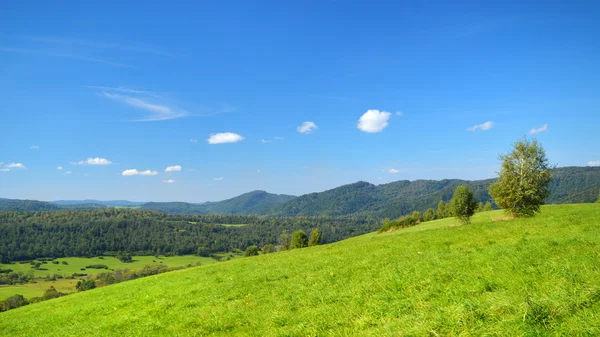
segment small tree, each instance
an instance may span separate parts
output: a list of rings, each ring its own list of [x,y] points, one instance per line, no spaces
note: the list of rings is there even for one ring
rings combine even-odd
[[[484,209],[484,204],[481,202],[479,202],[477,206],[476,213],[482,212]]]
[[[422,217],[424,222],[430,221],[435,219],[435,211],[432,209],[434,208],[429,208],[424,212]]]
[[[507,213],[517,217],[526,217],[531,216],[540,211],[540,206],[544,204],[545,199],[549,196],[550,192],[548,186],[551,180],[551,168],[546,157],[545,151],[541,145],[536,140],[530,141],[525,137],[515,143],[512,152],[506,155],[499,155],[502,162],[502,168],[497,181],[489,187],[489,192],[496,204],[505,209]]]
[[[308,246],[315,246],[320,244],[321,242],[321,235],[320,231],[316,228],[312,230],[310,238],[308,242]]]
[[[462,222],[460,223],[466,224],[470,223],[470,217],[474,214],[477,207],[477,202],[474,195],[467,185],[461,185],[456,188],[453,196],[450,202],[450,208],[454,216]]]
[[[92,280],[79,280],[76,285],[76,290],[80,291],[84,291],[94,289],[96,286],[95,282]]]
[[[244,253],[244,256],[248,257],[251,256],[255,256],[259,255],[258,252],[258,248],[256,245],[252,245],[247,247]]]
[[[120,260],[121,262],[126,263],[132,262],[132,258],[130,254],[123,252],[119,252],[116,256],[116,258]]]
[[[290,249],[302,248],[307,247],[308,243],[308,238],[304,231],[300,230],[299,230],[293,233],[290,245]]]
[[[413,211],[411,215],[412,218],[417,222],[421,222],[422,220],[421,213],[418,211]]]
[[[443,200],[440,200],[438,204],[437,209],[436,215],[438,219],[441,219],[446,217],[447,216],[446,211],[446,205]]]
[[[482,210],[487,211],[492,211],[493,209],[491,202],[488,201],[484,206],[484,209]]]
[[[279,238],[279,245],[280,245],[282,250],[286,250],[290,249],[291,237],[291,235],[286,231],[288,230],[283,230]]]
[[[273,244],[267,244],[262,247],[262,252],[263,254],[267,254],[275,252],[275,246],[274,248]]]

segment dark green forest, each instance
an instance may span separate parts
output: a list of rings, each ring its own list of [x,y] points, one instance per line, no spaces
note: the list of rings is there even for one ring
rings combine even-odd
[[[0,212],[0,257],[4,262],[28,260],[43,257],[83,257],[124,252],[137,255],[174,255],[197,254],[207,256],[212,253],[246,249],[246,247],[254,245],[261,247],[267,244],[277,244],[279,237],[283,230],[290,232],[301,230],[309,232],[314,228],[319,228],[323,243],[338,241],[350,237],[374,231],[381,225],[377,219],[366,217],[262,217],[246,215],[171,215],[159,212],[111,208],[98,210],[63,210],[51,212]],[[246,224],[246,226],[224,226],[219,224]]]

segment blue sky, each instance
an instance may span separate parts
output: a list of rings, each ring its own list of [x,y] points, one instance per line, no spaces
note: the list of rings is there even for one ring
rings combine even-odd
[[[255,189],[298,195],[363,180],[377,184],[404,179],[491,178],[499,168],[498,153],[507,152],[514,141],[525,135],[535,137],[545,146],[550,161],[559,166],[600,165],[600,61],[600,8],[594,2],[573,4],[501,3],[496,4],[432,2],[338,2],[330,1],[228,2],[173,4],[154,2],[131,4],[116,2],[33,3],[26,1],[3,1],[0,10],[0,197],[47,200],[87,198],[198,202],[228,198]]]

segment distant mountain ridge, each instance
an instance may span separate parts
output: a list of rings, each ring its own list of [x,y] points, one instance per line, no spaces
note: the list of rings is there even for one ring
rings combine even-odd
[[[410,213],[415,210],[424,211],[428,208],[436,208],[440,200],[449,201],[456,187],[461,184],[468,184],[480,202],[492,201],[487,189],[496,179],[470,181],[454,179],[420,180],[413,181],[403,180],[380,185],[376,185],[362,181],[321,192],[307,194],[297,197],[289,195],[280,195],[268,193],[264,191],[252,191],[227,200],[198,204],[183,202],[156,202],[140,203],[125,201],[98,201],[94,200],[72,201],[59,201],[52,203],[30,200],[0,199],[0,210],[39,211],[49,211],[63,209],[88,209],[108,207],[136,207],[146,210],[160,211],[173,214],[247,214],[285,216],[320,216],[365,215],[393,218]],[[553,170],[553,179],[550,185],[551,194],[546,202],[551,204],[593,202],[597,200],[600,189],[600,167],[563,167]]]

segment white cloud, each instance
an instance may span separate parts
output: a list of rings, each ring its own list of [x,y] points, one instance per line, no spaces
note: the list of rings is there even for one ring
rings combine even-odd
[[[225,179],[222,177],[218,177],[213,179],[215,181],[221,181]]]
[[[114,94],[102,91],[101,96],[123,103],[136,108],[144,110],[151,114],[142,119],[136,120],[134,121],[160,121],[174,119],[184,117],[189,115],[187,111],[174,107],[162,104],[151,102],[146,99],[138,98],[124,95]]]
[[[148,170],[144,170],[146,171],[141,171],[140,170],[139,175],[147,176],[151,176],[158,175],[158,172],[156,171]]]
[[[393,168],[389,168],[391,169],[386,170],[386,172],[392,174],[396,174],[400,172],[399,170]]]
[[[244,139],[244,137],[238,134],[230,132],[227,132],[223,133],[211,134],[209,138],[207,140],[209,144],[235,143],[240,141]]]
[[[547,131],[548,127],[548,126],[546,123],[539,128],[533,128],[528,132],[531,134],[533,134],[541,132]]]
[[[181,171],[182,169],[183,168],[179,165],[175,165],[173,166],[168,166],[165,170],[165,172],[172,172]]]
[[[282,140],[284,139],[283,137],[275,136],[276,137],[272,137],[272,139],[261,139],[261,143],[270,143],[274,141]]]
[[[0,168],[0,172],[8,172],[11,170],[8,168]]]
[[[303,122],[302,125],[297,127],[297,131],[300,133],[309,134],[313,132],[314,130],[318,129],[318,127],[314,122],[310,121],[305,121],[307,122]]]
[[[9,169],[15,169],[13,168],[20,169],[25,169],[25,166],[21,163],[9,163],[11,164],[6,164],[5,167]]]
[[[190,138],[189,141],[191,143],[196,143],[199,141],[196,139]]]
[[[467,129],[467,131],[475,131],[479,129],[480,130],[484,131],[488,130],[492,128],[495,122],[489,121],[486,122],[481,124],[475,125],[474,126]]]
[[[596,160],[598,161],[590,161],[586,164],[589,166],[600,166],[600,160]]]
[[[388,121],[392,113],[373,109],[369,110],[362,115],[357,123],[357,128],[364,132],[370,133],[374,133],[381,132],[388,125]]]
[[[175,180],[171,179],[167,179],[169,180],[162,180],[163,183],[167,183],[172,184],[170,183],[175,183]]]
[[[112,163],[111,161],[105,158],[101,158],[97,157],[95,158],[88,158],[87,160],[83,160],[78,162],[72,162],[72,164],[77,165],[108,165]]]
[[[284,138],[282,137],[276,136],[272,138],[275,140],[284,140]]]
[[[65,174],[66,175],[72,174],[72,172],[70,171],[66,171]]]
[[[271,140],[269,140],[261,139],[261,143],[269,143],[273,141]]]
[[[122,173],[123,176],[134,176],[139,174],[139,171],[136,169],[126,169],[128,170],[124,170]]]
[[[399,116],[404,116],[404,113],[401,111],[396,111],[396,115]]]
[[[30,149],[38,149],[41,147],[38,145],[34,145],[30,146]]]
[[[64,168],[62,166],[58,166],[57,169],[57,170],[61,170]]]

